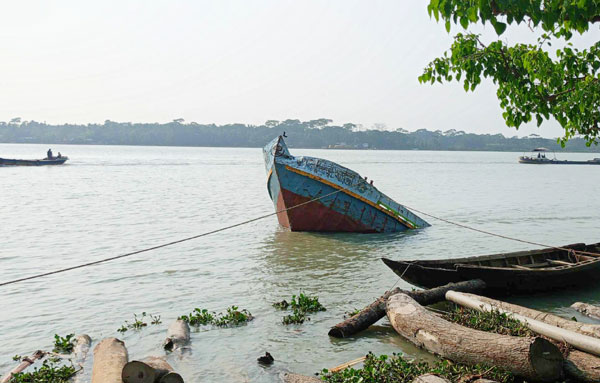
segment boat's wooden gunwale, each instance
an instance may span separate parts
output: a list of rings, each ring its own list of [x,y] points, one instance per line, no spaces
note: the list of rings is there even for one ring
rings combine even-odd
[[[533,256],[544,256],[542,255],[550,256],[554,254],[565,254],[564,250],[561,250],[553,248],[544,248],[546,249],[528,250],[506,253],[500,253],[488,255],[475,256],[471,257],[451,258],[433,260],[403,261],[406,263],[416,264],[422,266],[427,266],[449,264],[471,264],[484,261],[491,261],[505,259],[510,259]],[[580,250],[587,246],[583,243],[577,243],[561,247],[576,250]],[[591,246],[595,246],[600,244],[590,245]]]

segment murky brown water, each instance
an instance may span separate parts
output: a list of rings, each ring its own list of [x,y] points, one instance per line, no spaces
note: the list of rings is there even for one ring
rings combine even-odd
[[[369,351],[380,353],[400,352],[419,357],[424,355],[397,337],[385,319],[359,337],[340,340],[327,337],[328,328],[342,319],[345,312],[362,307],[396,283],[408,288],[378,259],[383,256],[398,259],[455,257],[524,249],[524,245],[471,232],[429,219],[433,226],[422,231],[390,235],[330,235],[287,232],[278,227],[276,217],[175,246],[89,268],[0,288],[0,371],[11,369],[13,354],[27,355],[36,349],[50,349],[54,334],[87,333],[95,340],[114,335],[125,341],[132,359],[162,354],[160,347],[170,321],[198,306],[219,312],[234,304],[249,310],[257,318],[246,326],[225,329],[203,328],[193,332],[191,353],[169,355],[169,360],[190,382],[272,382],[283,369],[308,374],[357,358]],[[274,211],[267,192],[260,149],[70,146],[52,147],[73,159],[64,167],[0,168],[0,209],[3,223],[0,227],[0,268],[2,281],[107,257],[197,234]],[[600,166],[529,166],[516,163],[519,153],[295,150],[291,153],[329,158],[375,180],[375,185],[397,201],[440,216],[489,230],[553,245],[600,241]],[[301,291],[318,295],[328,311],[312,315],[310,322],[295,326],[281,325],[282,313],[270,305]],[[518,298],[518,302],[573,316],[568,306],[577,299],[600,303],[600,287],[575,292]],[[115,331],[127,320],[144,311],[162,316],[163,324],[121,334]],[[2,156],[28,158],[44,155],[47,146],[0,144]],[[277,359],[273,367],[261,368],[255,359],[267,350]],[[588,159],[589,155],[571,154],[568,159]]]

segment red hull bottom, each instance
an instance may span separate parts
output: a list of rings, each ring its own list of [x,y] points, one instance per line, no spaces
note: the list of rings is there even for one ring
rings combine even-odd
[[[327,207],[318,201],[317,201],[286,211],[277,213],[279,224],[293,231],[336,232],[347,232],[376,233],[377,231],[369,227]],[[299,195],[285,189],[281,189],[277,201],[277,211],[279,211],[309,201],[310,198]]]

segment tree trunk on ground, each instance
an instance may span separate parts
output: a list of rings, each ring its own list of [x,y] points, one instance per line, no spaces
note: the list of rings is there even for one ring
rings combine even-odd
[[[94,349],[94,360],[92,372],[92,383],[122,383],[121,372],[128,360],[128,354],[123,342],[115,338],[104,338]]]
[[[183,379],[179,374],[175,373],[172,367],[164,358],[152,356],[146,358],[142,361],[133,361],[129,362],[123,367],[122,374],[123,383],[184,383]]]
[[[473,294],[464,293],[464,295],[474,298],[498,308],[522,315],[557,327],[577,332],[589,336],[600,338],[600,325],[588,324],[567,319],[548,313],[539,311],[525,307]]]
[[[427,374],[419,376],[412,381],[412,383],[451,383],[450,380],[440,376],[432,374]]]
[[[321,380],[315,377],[313,377],[292,373],[286,373],[288,372],[281,374],[281,380],[285,383],[315,383],[322,382]]]
[[[180,319],[178,319],[170,325],[167,332],[167,337],[164,342],[164,349],[170,351],[180,348],[184,346],[189,343],[190,337],[190,329],[188,323]]]
[[[385,316],[387,299],[394,294],[403,293],[408,295],[417,301],[420,305],[428,305],[445,300],[445,293],[450,290],[468,292],[476,292],[483,291],[485,284],[482,280],[472,280],[458,283],[452,283],[432,289],[415,291],[405,291],[398,288],[388,291],[373,303],[366,307],[357,314],[336,325],[329,330],[329,336],[343,338],[364,330]]]
[[[483,363],[505,369],[516,375],[536,381],[545,381],[552,382],[557,380],[562,376],[563,358],[559,349],[552,343],[542,338],[526,337],[515,337],[502,335],[475,330],[449,322],[431,313],[406,294],[398,294],[389,298],[387,304],[387,315],[392,325],[397,332],[412,343],[442,357],[458,362],[468,364]]]
[[[595,319],[600,319],[600,307],[580,302],[575,303],[570,306],[583,314]]]
[[[91,338],[86,334],[76,336],[75,343],[73,353],[75,357],[78,362],[83,362],[86,358],[90,348],[91,344]]]
[[[446,299],[466,307],[480,311],[490,311],[495,310],[513,317],[515,319],[520,321],[533,331],[539,334],[559,342],[565,342],[582,351],[596,355],[600,355],[600,339],[581,334],[573,331],[561,328],[506,310],[497,307],[495,308],[491,305],[480,300],[478,296],[474,295],[468,295],[463,293],[452,291],[446,293]]]
[[[13,375],[21,372],[35,362],[35,360],[39,359],[44,357],[46,353],[40,350],[37,350],[30,356],[23,359],[21,363],[7,374],[0,380],[0,383],[7,383],[12,379]]]
[[[600,382],[600,358],[577,350],[572,350],[565,361],[564,365],[564,369],[568,376],[576,379],[580,381],[591,382]]]

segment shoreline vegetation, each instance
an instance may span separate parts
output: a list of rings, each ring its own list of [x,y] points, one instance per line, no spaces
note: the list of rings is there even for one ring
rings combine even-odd
[[[401,129],[385,130],[383,125],[371,130],[364,130],[358,125],[348,123],[340,126],[332,125],[332,120],[322,119],[308,121],[292,120],[278,121],[270,120],[261,125],[232,124],[224,125],[188,123],[181,119],[166,123],[139,123],[106,121],[102,124],[63,124],[55,125],[15,118],[8,122],[0,122],[0,143],[21,143],[99,145],[181,146],[194,147],[262,147],[274,137],[287,132],[290,147],[303,148],[407,150],[463,151],[489,151],[528,152],[535,147],[544,147],[557,152],[575,152],[600,153],[600,146],[596,145],[587,146],[584,138],[571,138],[563,149],[557,139],[544,138],[534,135],[522,138],[514,137],[506,137],[502,134],[474,134],[452,129],[432,131],[421,129],[411,132]]]

